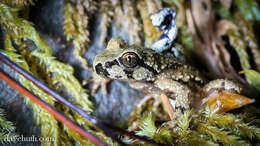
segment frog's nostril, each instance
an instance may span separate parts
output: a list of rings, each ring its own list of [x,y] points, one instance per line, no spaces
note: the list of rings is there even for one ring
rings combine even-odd
[[[97,74],[101,74],[101,73],[103,69],[102,64],[100,63],[96,65],[95,68]]]
[[[103,68],[101,63],[100,63],[96,65],[95,68],[97,74],[100,75],[107,77],[109,76],[109,74],[106,69]]]

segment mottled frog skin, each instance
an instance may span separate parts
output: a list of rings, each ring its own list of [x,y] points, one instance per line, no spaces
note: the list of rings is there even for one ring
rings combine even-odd
[[[201,105],[202,98],[214,91],[222,89],[227,90],[231,90],[235,92],[241,91],[238,85],[228,80],[220,79],[212,81],[206,85],[207,82],[196,69],[174,58],[168,57],[161,53],[158,53],[151,49],[133,45],[129,46],[120,38],[114,38],[110,40],[106,49],[95,57],[93,65],[95,72],[102,77],[124,81],[128,81],[132,87],[149,93],[158,94],[163,93],[174,100],[173,107],[175,117],[179,117],[184,111],[190,109],[191,107],[195,107],[199,108]]]

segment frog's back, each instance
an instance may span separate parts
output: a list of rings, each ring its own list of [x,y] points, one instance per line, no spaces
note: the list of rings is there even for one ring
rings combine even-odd
[[[174,58],[163,55],[165,54],[157,53],[153,53],[153,55],[150,55],[151,58],[149,58],[143,60],[147,60],[147,64],[148,64],[154,69],[155,69],[157,73],[158,73],[157,78],[165,78],[180,82],[187,85],[192,86],[196,85],[197,86],[203,86],[205,82],[205,80],[198,70],[191,66]]]

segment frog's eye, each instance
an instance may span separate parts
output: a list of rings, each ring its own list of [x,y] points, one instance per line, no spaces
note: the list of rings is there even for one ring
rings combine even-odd
[[[138,55],[132,52],[126,52],[128,53],[123,54],[121,58],[121,62],[125,67],[132,68],[137,66],[139,57],[137,56]]]

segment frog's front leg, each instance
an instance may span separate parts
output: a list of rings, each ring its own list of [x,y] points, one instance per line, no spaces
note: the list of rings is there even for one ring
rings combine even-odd
[[[191,100],[190,95],[191,97],[191,92],[189,88],[185,85],[176,81],[169,79],[159,79],[155,81],[155,86],[156,86],[163,92],[161,93],[167,95],[168,99],[165,98],[164,95],[161,95],[161,99],[166,101],[163,102],[164,106],[170,111],[167,111],[169,115],[171,118],[171,120],[179,118],[184,112],[185,111],[190,109]],[[171,104],[172,108],[174,110],[173,114],[169,108],[169,103]],[[174,99],[169,99],[172,98]]]
[[[155,87],[153,83],[139,82],[130,82],[130,86],[133,88],[137,89],[144,92],[148,94],[150,96],[145,96],[150,98],[145,98],[140,101],[137,107],[138,108],[142,107],[139,105],[145,105],[143,104],[152,98],[156,99],[155,100],[153,107],[153,111],[157,111],[158,110],[154,108],[158,108],[159,104],[163,103],[164,112],[165,110],[168,114],[171,120],[174,119],[174,110],[171,104],[169,99],[166,94],[162,92],[160,88]]]

